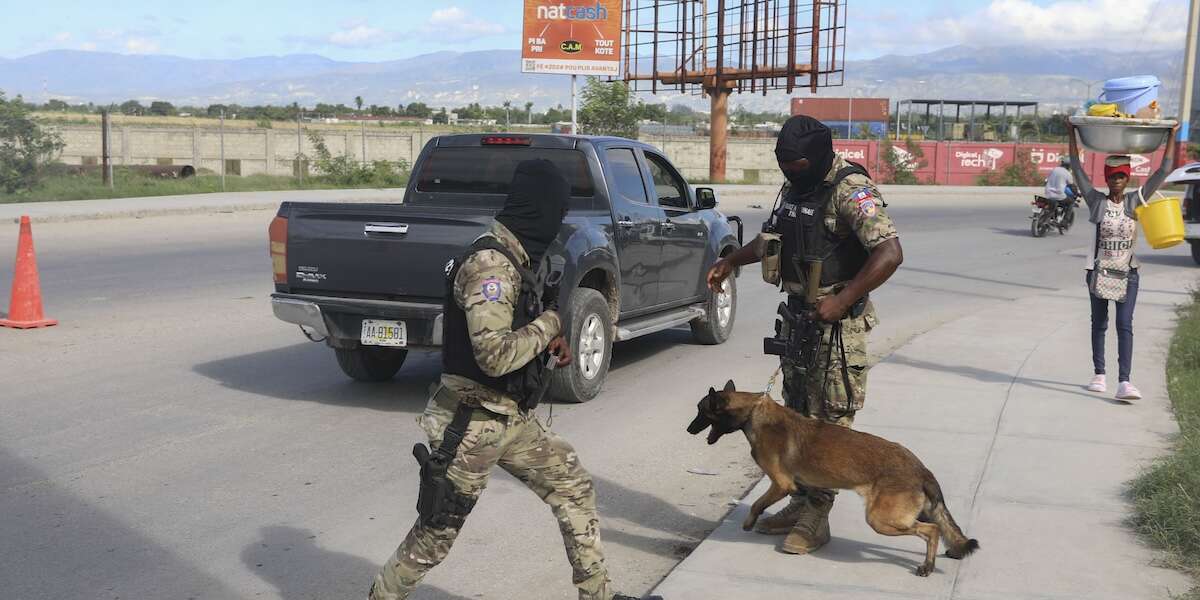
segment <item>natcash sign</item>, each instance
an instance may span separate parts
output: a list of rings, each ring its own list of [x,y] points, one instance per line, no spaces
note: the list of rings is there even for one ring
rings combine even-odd
[[[608,9],[598,2],[595,6],[569,6],[561,4],[537,7],[537,19],[542,20],[568,20],[591,21],[604,21],[608,19]]]

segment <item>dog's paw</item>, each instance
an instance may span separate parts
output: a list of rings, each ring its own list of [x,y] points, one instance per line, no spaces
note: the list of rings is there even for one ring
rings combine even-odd
[[[753,530],[758,517],[750,516],[743,521],[742,528],[745,531],[749,531]]]
[[[922,564],[915,571],[915,575],[922,577],[927,577],[934,571],[934,566],[930,565]]]

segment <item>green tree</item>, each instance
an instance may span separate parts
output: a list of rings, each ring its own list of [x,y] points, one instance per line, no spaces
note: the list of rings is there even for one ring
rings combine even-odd
[[[506,128],[510,127],[511,123],[510,116],[510,112],[512,105],[511,101],[505,100],[502,105],[504,109],[505,115],[505,124]]]
[[[64,101],[56,99],[52,99],[47,101],[43,108],[48,111],[61,112],[65,112],[69,109],[69,105]]]
[[[921,183],[914,172],[926,167],[928,163],[921,148],[912,139],[907,139],[904,150],[898,150],[889,138],[884,137],[880,147],[882,158],[879,176],[881,183],[912,185]]]
[[[9,194],[34,188],[44,176],[46,166],[65,145],[57,133],[44,131],[30,116],[29,111],[23,102],[5,100],[4,92],[0,92],[0,187]]]
[[[223,111],[225,111],[227,107],[222,104],[212,104],[207,107],[205,111],[206,116],[213,118],[219,117]]]
[[[1037,186],[1043,184],[1044,180],[1033,161],[1029,150],[1018,150],[1012,163],[1002,169],[989,171],[977,177],[977,184],[988,186]]]
[[[148,110],[148,114],[162,116],[168,116],[176,114],[176,109],[170,102],[162,101],[153,101]]]
[[[433,110],[425,104],[420,102],[413,102],[404,108],[404,114],[407,116],[422,118],[428,118],[433,115]]]
[[[592,135],[610,135],[629,138],[635,138],[637,134],[637,123],[641,107],[640,103],[635,102],[629,89],[624,83],[618,81],[607,83],[595,77],[589,77],[588,82],[582,93],[583,104],[579,115],[581,129]]]
[[[120,105],[120,110],[122,114],[129,115],[140,115],[145,113],[145,107],[135,100],[128,100]],[[19,102],[19,96],[17,101]]]
[[[533,102],[526,102],[524,106],[525,110],[527,114],[527,123],[532,125],[532,108],[534,104]]]
[[[354,101],[358,111],[361,112],[364,101],[362,97],[357,95],[354,99]]]
[[[432,115],[432,119],[435,124],[447,124],[449,120],[449,116],[447,111],[445,107],[442,107],[438,113]]]

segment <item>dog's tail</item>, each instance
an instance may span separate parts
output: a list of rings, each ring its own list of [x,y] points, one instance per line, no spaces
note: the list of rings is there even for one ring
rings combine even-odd
[[[980,546],[977,540],[967,538],[950,513],[945,504],[941,488],[934,476],[926,470],[923,483],[924,491],[927,497],[928,508],[926,512],[932,521],[938,525],[944,543],[947,549],[946,553],[948,557],[955,559],[961,559],[978,550]]]

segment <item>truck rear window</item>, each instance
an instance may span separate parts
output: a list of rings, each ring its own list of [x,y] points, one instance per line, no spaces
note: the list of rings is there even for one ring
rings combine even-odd
[[[453,147],[435,148],[430,156],[424,161],[417,180],[417,190],[421,192],[496,194],[507,195],[517,164],[524,160],[546,159],[555,163],[567,178],[571,185],[572,197],[593,197],[594,187],[585,156],[581,151],[576,150],[511,146],[491,146],[486,147]]]

